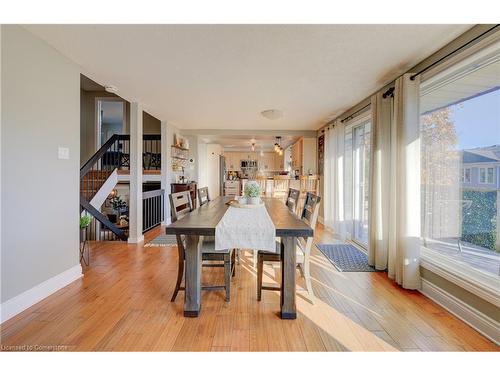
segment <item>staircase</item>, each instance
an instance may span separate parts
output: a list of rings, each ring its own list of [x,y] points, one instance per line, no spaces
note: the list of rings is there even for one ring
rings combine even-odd
[[[115,134],[81,167],[80,174],[80,212],[85,211],[93,217],[92,223],[85,229],[85,239],[98,241],[107,240],[122,240],[126,241],[128,237],[124,230],[119,228],[95,207],[91,203],[93,199],[114,171],[123,167],[129,167],[129,135],[119,135]]]
[[[127,240],[128,236],[127,230],[119,227],[99,211],[101,206],[118,181],[118,172],[127,173],[130,167],[130,136],[114,134],[80,169],[80,212],[90,214],[93,218],[92,222],[85,231],[85,239],[94,241]],[[143,192],[143,233],[160,224],[164,217],[163,206],[165,190]],[[143,136],[143,172],[158,172],[161,168],[161,136],[157,134]]]

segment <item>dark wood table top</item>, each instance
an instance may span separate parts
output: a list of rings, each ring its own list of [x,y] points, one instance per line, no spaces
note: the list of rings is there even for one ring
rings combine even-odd
[[[225,213],[229,206],[224,203],[232,199],[229,197],[218,197],[207,204],[193,211],[184,217],[166,227],[166,234],[174,234],[215,236],[215,228]],[[307,225],[295,214],[289,211],[287,207],[281,200],[274,198],[262,198],[273,223],[276,229],[276,237],[312,237],[314,234],[313,229]]]

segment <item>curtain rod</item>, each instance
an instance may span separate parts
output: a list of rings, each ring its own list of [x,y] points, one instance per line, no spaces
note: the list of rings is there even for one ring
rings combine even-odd
[[[476,41],[500,26],[500,24],[497,24],[482,33],[461,46],[452,51],[444,56],[433,63],[424,68],[410,77],[411,80],[415,80],[416,77],[421,74],[428,70],[449,57],[465,47]]]
[[[361,112],[371,106],[368,104],[353,113],[345,118],[341,120],[342,123],[351,119],[355,117],[353,116]]]
[[[388,97],[393,97],[394,95],[394,93],[395,87],[391,87],[385,92],[384,92],[382,96],[384,99]]]

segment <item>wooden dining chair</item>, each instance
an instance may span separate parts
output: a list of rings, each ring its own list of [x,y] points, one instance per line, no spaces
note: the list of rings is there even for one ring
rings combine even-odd
[[[285,200],[287,196],[288,193],[290,177],[287,175],[276,175],[273,179],[274,184],[273,185],[273,197],[275,198],[279,198]]]
[[[235,266],[234,251],[231,249],[220,251],[215,251],[215,240],[213,236],[200,236],[202,256],[202,267],[224,267],[224,285],[202,286],[202,290],[225,290],[225,298],[228,303],[230,300],[230,287],[231,277],[235,275]],[[189,191],[176,192],[169,195],[171,211],[171,219],[173,223],[193,211],[191,196]],[[179,261],[178,262],[178,269],[176,285],[170,302],[174,302],[180,290],[185,290],[185,286],[181,286],[185,267],[185,240],[184,236],[176,235]]]
[[[293,212],[296,212],[300,194],[300,191],[296,189],[290,188],[289,189],[286,203],[287,207]]]
[[[258,176],[256,179],[256,180],[259,185],[261,189],[261,193],[264,197],[266,195],[266,191],[267,179],[266,177]]]
[[[311,303],[314,303],[314,293],[312,287],[310,272],[310,255],[313,242],[313,237],[298,237],[296,247],[296,257],[297,265],[300,267],[301,273],[305,280],[307,290]],[[263,274],[263,266],[264,262],[281,262],[281,257],[283,253],[283,248],[282,244],[277,242],[277,248],[275,253],[264,251],[258,251],[257,282],[257,300],[261,301],[262,290],[280,290],[280,287],[274,286],[263,286],[262,282]],[[314,230],[316,226],[319,210],[320,197],[312,193],[307,193],[303,211],[302,209],[301,220],[308,225]]]
[[[198,195],[199,205],[200,207],[209,202],[210,200],[209,196],[208,187],[203,187],[198,189]]]
[[[286,206],[290,209],[289,210],[295,213],[298,202],[300,191],[292,188],[289,188],[288,194],[286,202]],[[258,252],[254,250],[253,259],[253,264],[254,268],[256,268],[258,263]]]
[[[312,193],[317,195],[319,191],[319,175],[305,175],[300,177],[300,195],[297,208],[302,208],[304,204],[306,197],[307,193]]]

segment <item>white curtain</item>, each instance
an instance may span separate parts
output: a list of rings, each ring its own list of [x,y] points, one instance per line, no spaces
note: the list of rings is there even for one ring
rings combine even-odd
[[[370,190],[369,207],[370,211],[369,216],[369,237],[368,256],[369,264],[373,266],[378,270],[387,270],[388,262],[389,215],[390,202],[391,198],[390,191],[391,161],[391,133],[392,111],[392,97],[383,98],[382,92],[373,95],[371,99],[372,128],[372,142],[370,163]]]
[[[324,222],[325,226],[333,230],[336,236],[340,239],[345,239],[346,232],[344,218],[344,195],[343,186],[344,180],[343,176],[344,170],[344,127],[343,123],[337,120],[334,124],[329,125],[325,130],[325,139],[324,186]]]
[[[378,93],[372,99],[373,125],[374,129],[370,200],[370,225],[369,262],[378,269],[388,268],[388,276],[407,289],[416,289],[420,287],[419,265],[420,243],[420,137],[419,114],[419,79],[412,81],[408,73],[396,80],[392,114],[389,105]]]

